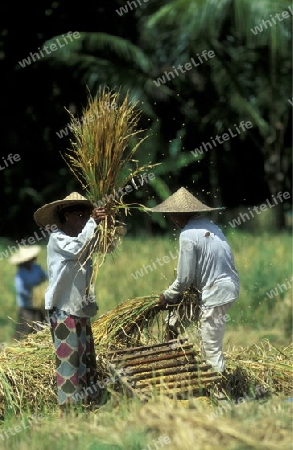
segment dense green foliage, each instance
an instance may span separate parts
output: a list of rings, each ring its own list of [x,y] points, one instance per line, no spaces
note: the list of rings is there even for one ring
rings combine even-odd
[[[86,100],[88,89],[95,95],[100,86],[119,87],[125,92],[129,89],[134,101],[139,101],[143,113],[140,127],[151,133],[138,155],[142,164],[160,162],[154,181],[135,193],[134,200],[149,204],[159,200],[183,185],[212,206],[221,204],[231,208],[241,208],[259,204],[278,192],[291,191],[291,130],[292,106],[289,101],[291,97],[291,15],[286,2],[278,0],[260,0],[256,2],[232,0],[215,1],[185,0],[138,2],[85,0],[81,5],[72,1],[14,2],[15,8],[10,9],[6,0],[1,5],[0,69],[4,80],[1,86],[2,147],[4,151],[0,180],[2,215],[0,235],[20,239],[36,230],[32,217],[34,210],[41,205],[81,189],[60,156],[69,146],[70,130],[66,129],[69,119],[66,107],[78,117]],[[141,229],[153,232],[166,230],[166,223],[160,216],[153,219],[139,215],[132,221],[131,234]],[[253,125],[226,141],[196,155],[190,153],[230,129],[235,131],[242,120]],[[284,229],[286,212],[290,210],[291,198],[284,204],[278,204],[273,211],[277,229]],[[199,65],[182,73],[178,68],[192,59]],[[200,63],[198,56],[204,51],[213,51],[215,56]],[[258,33],[254,28],[269,18],[271,22]],[[288,17],[278,20],[275,15],[287,11]],[[20,159],[8,160],[8,154],[19,155]],[[158,86],[158,79],[164,76],[166,80]],[[15,19],[16,13],[21,19],[19,24]],[[54,48],[49,54],[43,49]]]

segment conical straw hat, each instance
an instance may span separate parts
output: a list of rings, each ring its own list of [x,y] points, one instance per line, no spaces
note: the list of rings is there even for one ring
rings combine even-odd
[[[41,247],[37,245],[31,245],[29,246],[19,246],[19,249],[7,260],[12,264],[13,264],[17,265],[28,261],[36,257],[39,253],[41,249]]]
[[[206,212],[224,209],[220,207],[216,208],[212,208],[204,204],[191,194],[188,190],[182,187],[174,193],[161,203],[151,208],[147,208],[147,210],[152,212],[169,213],[187,213]]]
[[[70,206],[74,204],[81,205],[85,205],[89,207],[89,208],[93,208],[93,204],[83,196],[76,192],[72,192],[71,194],[67,196],[63,199],[54,201],[41,207],[35,211],[34,215],[34,219],[37,224],[41,227],[46,227],[46,225],[51,225],[49,226],[56,225],[58,228],[60,225],[60,223],[57,212],[65,207]]]

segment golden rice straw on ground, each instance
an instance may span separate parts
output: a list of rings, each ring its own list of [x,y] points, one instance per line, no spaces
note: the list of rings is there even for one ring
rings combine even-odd
[[[43,331],[37,333],[20,342],[15,346],[8,347],[0,352],[0,416],[10,412],[18,413],[22,410],[28,408],[35,410],[45,405],[49,410],[55,408],[56,402],[55,372],[54,351],[49,329],[46,325]],[[281,349],[277,349],[266,341],[262,341],[257,345],[247,348],[234,348],[226,354],[229,377],[229,388],[231,398],[237,399],[245,394],[250,396],[250,392],[256,386],[267,386],[272,394],[292,396],[292,378],[293,344]],[[105,314],[93,323],[93,332],[95,341],[99,374],[99,379],[104,379],[109,375],[106,356],[108,346],[115,348],[111,340],[111,336],[116,340],[119,333],[118,325],[113,325],[112,330],[107,327],[110,315]],[[120,310],[119,317],[124,319],[124,331],[133,329],[133,316],[127,320],[126,311],[124,316]],[[151,298],[146,303],[143,315],[148,316],[148,311],[153,311],[152,302],[156,302],[157,298]],[[142,303],[144,299],[134,299],[143,310]],[[129,299],[125,305],[125,311],[131,302]],[[108,335],[104,333],[108,330]]]
[[[56,404],[55,369],[54,352],[49,327],[45,324],[43,330],[14,345],[6,347],[0,353],[0,417],[6,412],[13,412],[17,413],[26,408],[36,409],[45,405],[48,409],[54,408]],[[99,379],[104,379],[109,376],[107,354],[109,350],[161,342],[164,331],[164,314],[157,306],[158,296],[146,296],[127,300],[94,321],[92,325],[97,357]],[[225,351],[228,374],[226,390],[231,398],[236,399],[248,395],[258,386],[264,386],[268,388],[269,394],[292,396],[292,380],[293,344],[281,349],[276,348],[268,340],[264,340],[248,348],[234,347]]]
[[[289,418],[292,414],[292,404],[283,401],[275,398],[262,405],[258,402],[243,404],[226,410],[217,408],[214,410],[219,414],[214,419],[210,418],[212,411],[209,406],[201,405],[197,406],[196,402],[190,402],[189,407],[182,407],[180,401],[171,403],[162,397],[153,400],[142,406],[138,405],[134,413],[126,415],[127,421],[120,425],[118,413],[116,427],[121,426],[121,430],[133,429],[136,423],[144,424],[144,427],[152,432],[154,437],[149,449],[162,448],[173,450],[199,449],[204,450],[218,449],[223,450],[249,449],[266,450],[288,450],[292,448],[292,422]],[[163,448],[164,441],[159,441],[159,436],[168,438]],[[287,420],[283,419],[286,414]]]
[[[290,396],[293,396],[293,343],[282,349],[275,348],[267,339],[263,339],[260,344],[255,344],[248,348],[239,348],[226,351],[226,357],[229,362],[228,366],[231,372],[233,371],[235,380],[230,379],[230,390],[238,390],[237,383],[240,383],[240,379],[243,379],[242,385],[242,389],[248,386],[250,380],[258,381],[259,385],[267,386],[271,390],[273,386],[273,392],[283,392]]]

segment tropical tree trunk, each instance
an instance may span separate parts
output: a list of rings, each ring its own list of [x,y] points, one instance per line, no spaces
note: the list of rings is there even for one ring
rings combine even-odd
[[[268,185],[271,195],[276,195],[280,192],[284,193],[286,190],[286,176],[288,172],[290,161],[290,157],[284,148],[284,137],[288,122],[288,110],[280,99],[280,91],[278,85],[282,78],[278,79],[278,61],[276,53],[273,50],[270,57],[270,67],[269,75],[271,94],[271,105],[268,116],[268,123],[270,132],[265,140],[264,155],[265,153],[265,165],[264,167]],[[285,212],[285,208],[284,201],[278,200],[277,204],[273,209],[274,225],[276,230],[280,231],[286,228]]]
[[[280,192],[284,193],[286,190],[286,175],[288,172],[290,161],[289,155],[283,150],[284,142],[284,131],[286,127],[286,121],[283,117],[282,120],[276,122],[272,128],[273,131],[266,141],[266,148],[264,149],[265,157],[265,162],[264,167],[268,185],[271,196],[276,196]],[[273,207],[274,225],[276,230],[282,230],[286,228],[285,211],[285,201],[280,201]]]

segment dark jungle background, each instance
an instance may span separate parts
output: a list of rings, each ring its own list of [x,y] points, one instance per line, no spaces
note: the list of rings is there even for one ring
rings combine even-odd
[[[289,11],[287,3],[280,1],[261,1],[257,2],[233,1],[222,2],[216,6],[208,1],[113,1],[45,1],[39,2],[1,2],[0,11],[1,35],[0,39],[1,101],[1,162],[0,167],[1,216],[0,235],[14,240],[31,236],[36,229],[32,213],[43,204],[63,197],[73,190],[81,189],[61,155],[70,147],[70,130],[58,137],[69,121],[68,108],[79,118],[89,91],[94,95],[104,86],[121,91],[122,95],[128,91],[142,110],[141,126],[150,136],[137,153],[141,162],[162,163],[154,171],[156,177],[151,183],[136,191],[131,199],[149,206],[165,198],[182,185],[211,206],[225,206],[227,211],[216,219],[225,224],[251,207],[264,203],[279,192],[292,191],[292,151],[291,147],[292,117],[291,36],[292,16],[263,25],[263,32],[256,31],[255,27],[278,12]],[[238,226],[254,231],[264,229],[280,231],[290,227],[291,199],[278,204],[265,213],[243,222]],[[166,232],[169,226],[163,217],[151,217],[135,212],[128,220],[129,234]],[[252,123],[252,128],[197,156],[190,152],[236,126],[242,121]],[[214,51],[215,57],[177,76],[170,76],[159,86],[153,81],[181,65],[197,59],[203,50]],[[63,41],[69,31],[79,33],[80,37],[50,53],[40,57],[44,45]],[[20,160],[12,164],[6,159],[9,154],[20,156]],[[39,53],[34,62],[30,55]]]

